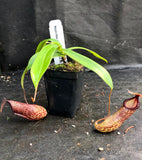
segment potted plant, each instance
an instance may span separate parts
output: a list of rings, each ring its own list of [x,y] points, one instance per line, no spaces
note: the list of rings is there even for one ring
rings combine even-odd
[[[40,81],[43,76],[45,77],[45,84],[47,88],[47,96],[48,102],[47,111],[54,114],[61,114],[66,116],[73,117],[80,102],[81,88],[81,77],[83,66],[93,71],[99,75],[112,90],[113,88],[113,84],[111,76],[105,68],[91,59],[81,54],[76,52],[77,49],[82,50],[89,52],[98,58],[103,60],[107,63],[107,60],[91,50],[83,47],[73,47],[65,49],[66,48],[62,48],[61,44],[55,39],[46,39],[42,41],[38,44],[35,54],[30,58],[30,59],[27,66],[24,71],[21,78],[21,85],[23,89],[25,101],[27,102],[25,94],[24,83],[24,78],[26,73],[30,70],[30,73],[32,81],[34,85],[35,91],[33,99],[33,102],[35,102],[37,93],[38,85]],[[62,57],[62,59],[63,63],[58,65],[50,65],[52,60],[55,57]],[[66,62],[65,57],[70,57],[73,61],[71,62]],[[69,91],[69,98],[67,98],[67,94]],[[55,90],[55,94],[54,96],[54,92]]]

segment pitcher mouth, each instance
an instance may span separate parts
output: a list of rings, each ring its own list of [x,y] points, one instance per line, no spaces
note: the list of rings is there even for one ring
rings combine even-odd
[[[139,108],[140,107],[139,96],[140,95],[136,95],[136,96],[129,99],[127,99],[123,102],[123,106],[126,108],[130,110],[135,110]]]

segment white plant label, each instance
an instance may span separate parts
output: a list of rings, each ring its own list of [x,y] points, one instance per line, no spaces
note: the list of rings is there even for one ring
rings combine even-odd
[[[49,23],[49,27],[50,37],[55,39],[58,40],[61,44],[64,49],[65,47],[65,42],[63,29],[62,22],[61,21],[57,19],[58,20],[51,20]],[[56,57],[55,56],[54,61],[55,64],[59,64],[63,63],[62,60],[62,58],[60,57]]]

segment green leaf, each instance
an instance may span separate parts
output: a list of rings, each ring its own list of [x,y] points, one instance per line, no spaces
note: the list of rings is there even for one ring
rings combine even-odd
[[[46,40],[59,44],[57,45],[61,45],[59,41],[55,39],[51,38],[50,38]]]
[[[60,52],[55,52],[53,56],[53,58],[58,57],[65,57],[65,55]]]
[[[104,58],[95,52],[89,49],[82,47],[72,47],[67,49],[73,50],[80,49],[85,50],[92,54],[96,57],[100,59],[105,61],[107,63],[109,62]]]
[[[38,51],[37,53],[32,56],[29,61],[27,67],[28,70],[30,70],[32,65],[34,62],[36,58],[39,53]]]
[[[50,64],[51,61],[55,52],[59,46],[56,44],[51,44],[53,43],[49,44],[43,47],[39,53],[38,54],[31,68],[31,78],[35,88],[35,90],[37,90],[38,84],[41,78],[47,69]]]
[[[46,40],[41,41],[38,45],[36,49],[35,53],[40,52],[41,49],[45,46],[47,41],[48,41],[48,39],[44,39]]]
[[[35,53],[39,52],[47,43],[48,42],[53,42],[60,46],[61,46],[61,45],[58,40],[51,38],[47,39],[46,39],[40,42],[38,45]]]
[[[24,90],[24,82],[25,74],[26,74],[28,70],[27,71],[27,67],[26,67],[21,77],[21,85]]]
[[[113,88],[113,84],[112,79],[110,75],[106,69],[102,66],[89,58],[82,55],[76,52],[69,49],[63,49],[64,53],[68,55],[69,57],[78,62],[84,66],[98,74],[105,82],[112,90]]]
[[[27,66],[24,71],[21,78],[21,85],[24,90],[24,79],[25,75],[28,71],[29,70],[30,70],[33,63],[38,54],[39,53],[37,53],[33,55],[30,59]]]

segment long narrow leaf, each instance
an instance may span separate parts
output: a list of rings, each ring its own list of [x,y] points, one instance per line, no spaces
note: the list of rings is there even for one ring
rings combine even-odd
[[[46,40],[57,43],[59,45],[61,45],[59,41],[53,38],[50,38]]]
[[[98,74],[105,82],[106,84],[110,86],[111,89],[113,89],[113,84],[112,79],[110,75],[106,69],[97,63],[90,59],[89,58],[77,53],[78,52],[73,51],[69,49],[63,49],[64,53],[66,54],[71,58],[76,61],[77,61],[84,66]]]
[[[26,67],[22,75],[21,80],[21,85],[24,90],[24,79],[25,75],[28,71],[29,70],[30,70],[33,63],[38,54],[39,53],[37,53],[33,55],[30,59],[27,66]]]
[[[80,49],[85,50],[90,53],[94,55],[96,57],[100,59],[105,61],[107,63],[109,62],[104,58],[95,52],[89,49],[82,47],[72,47],[67,49],[73,50]]]
[[[24,85],[24,81],[25,75],[28,71],[29,70],[30,70],[33,63],[35,59],[38,54],[37,52],[36,54],[35,54],[30,58],[29,62],[24,71],[21,77],[21,85],[23,90],[24,96],[24,100],[25,98],[26,103],[28,103],[26,97]]]
[[[55,52],[53,56],[53,58],[58,57],[65,57],[65,55],[60,52]]]
[[[61,45],[58,40],[51,38],[47,39],[46,39],[40,42],[38,45],[35,53],[40,52],[40,51],[46,44],[46,43],[50,41],[51,42],[53,42],[59,45],[60,47]]]
[[[45,46],[47,41],[48,41],[48,39],[44,39],[46,40],[41,41],[38,45],[36,49],[35,53],[40,52],[41,49]]]
[[[21,85],[23,90],[24,88],[24,80],[25,74],[26,74],[28,70],[27,67],[26,67],[21,77]]]
[[[41,78],[47,69],[52,59],[55,52],[58,47],[58,45],[54,44],[50,44],[45,46],[44,46],[38,54],[31,68],[31,78],[33,82],[35,89],[37,89],[38,85],[39,82]]]

